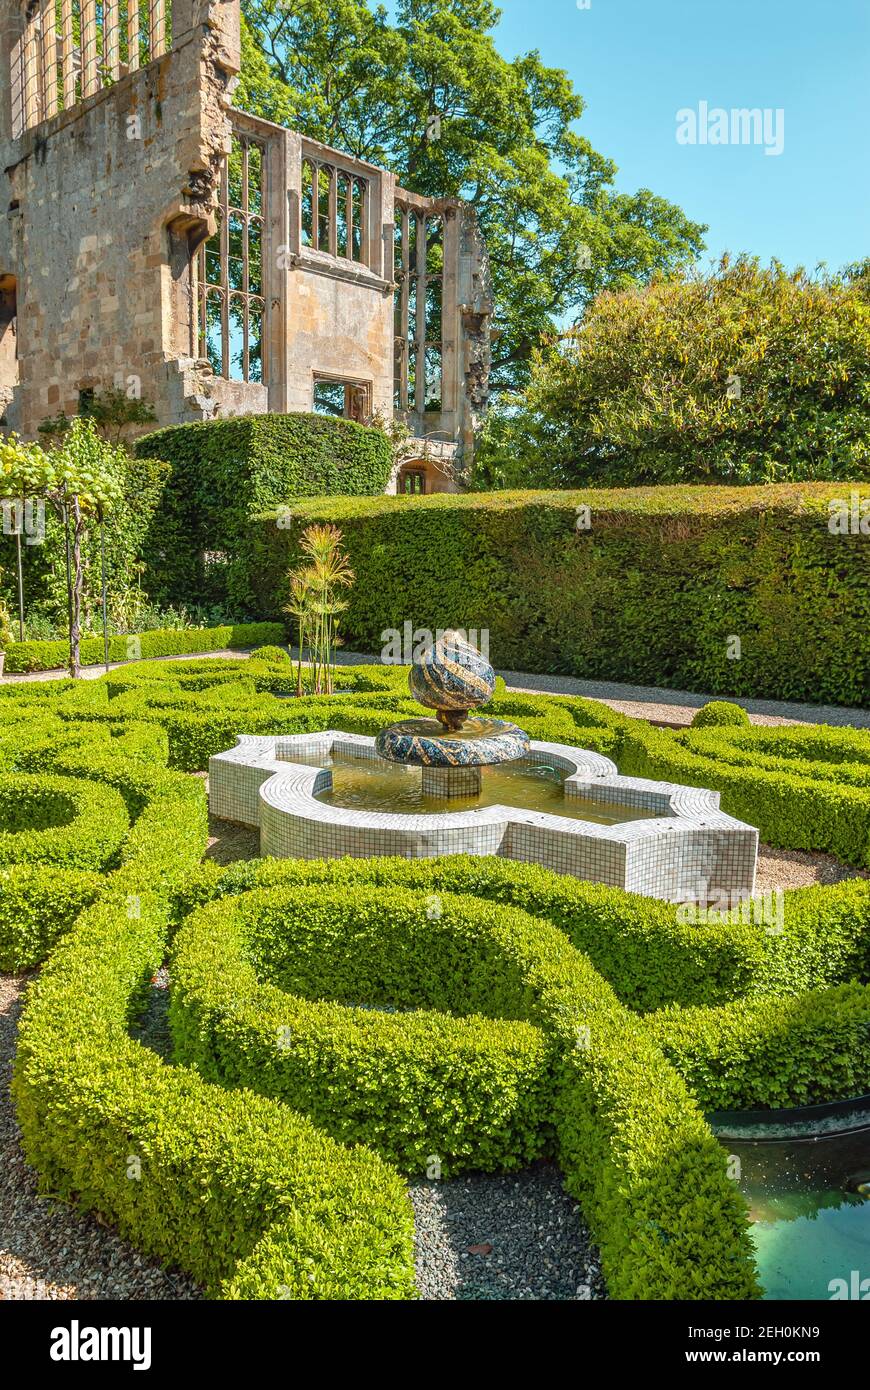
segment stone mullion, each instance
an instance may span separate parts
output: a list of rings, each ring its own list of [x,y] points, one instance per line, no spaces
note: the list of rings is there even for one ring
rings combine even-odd
[[[127,12],[127,40],[128,56],[127,67],[129,73],[139,69],[140,54],[139,50],[140,42],[140,25],[139,0],[127,0],[128,7]]]
[[[421,416],[425,410],[425,355],[426,333],[426,268],[427,262],[426,221],[425,214],[415,214],[417,219],[416,270],[416,324],[415,357],[416,364],[415,381],[414,408]]]
[[[228,269],[229,265],[228,245],[229,235],[229,174],[228,161],[225,160],[222,167],[220,205],[221,210],[220,243],[221,316],[221,376],[229,378],[230,358],[229,303],[230,290]]]
[[[312,158],[309,162],[311,170],[312,182],[312,197],[311,210],[312,216],[311,239],[311,250],[319,250],[320,198],[320,163]]]
[[[329,226],[329,254],[334,257],[337,255],[337,170],[333,167],[328,168],[329,182],[328,205],[329,214],[328,218]]]
[[[80,44],[82,55],[82,97],[86,98],[96,93],[100,86],[97,56],[97,38],[96,5],[95,0],[82,0],[80,12],[81,37]]]
[[[249,147],[247,142],[243,142],[241,147],[242,153],[242,221],[243,291],[242,304],[243,326],[243,351],[242,374],[245,381],[249,380],[250,299],[249,294],[249,230],[250,226],[249,211]]]
[[[119,0],[104,0],[103,17],[103,55],[104,63],[109,79],[114,82],[118,79],[120,72],[120,65]]]
[[[401,257],[402,281],[400,289],[400,329],[402,344],[401,382],[400,389],[400,409],[407,412],[409,406],[409,355],[410,351],[409,334],[410,259],[410,212],[403,207],[400,212],[402,222],[401,245]]]
[[[165,51],[165,5],[164,0],[150,0],[149,9],[149,61],[162,55]]]
[[[353,176],[346,174],[347,183],[345,199],[346,207],[346,222],[348,242],[347,249],[347,258],[352,261],[353,257],[354,235],[354,212],[353,201],[354,181]]]
[[[66,110],[76,104],[76,70],[72,0],[61,0],[61,38],[62,60],[63,105]]]
[[[42,0],[41,18],[42,30],[42,77],[43,99],[43,119],[48,119],[56,113],[58,106],[57,33],[56,28],[55,0]]]
[[[27,129],[37,124],[41,118],[40,105],[40,50],[39,27],[33,19],[27,20],[23,40],[24,62],[24,128]]]
[[[10,91],[8,112],[10,121],[9,128],[13,138],[17,138],[22,132],[25,124],[24,79],[24,31],[23,26],[13,39],[10,48]]]

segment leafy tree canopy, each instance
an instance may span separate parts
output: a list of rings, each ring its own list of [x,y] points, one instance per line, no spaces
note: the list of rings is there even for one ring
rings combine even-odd
[[[526,382],[532,352],[542,339],[581,314],[599,291],[644,284],[655,271],[672,271],[693,261],[703,248],[704,227],[689,220],[679,208],[645,189],[630,195],[614,190],[616,167],[574,129],[585,107],[565,72],[545,65],[536,51],[509,61],[500,55],[491,36],[500,14],[490,0],[399,0],[394,23],[382,6],[372,10],[365,0],[243,0],[243,68],[235,102],[242,108],[393,170],[404,188],[424,195],[463,197],[476,207],[488,248],[496,299],[492,388],[514,389]]]
[[[655,279],[648,287],[601,295],[587,313],[581,329],[536,355],[530,385],[523,398],[490,415],[478,455],[479,485],[574,487],[587,484],[629,486],[691,482],[759,483],[809,479],[854,480],[870,477],[870,280],[866,261],[839,276],[790,273],[776,262],[767,268],[744,256],[731,263],[726,257],[712,275],[693,273]]]

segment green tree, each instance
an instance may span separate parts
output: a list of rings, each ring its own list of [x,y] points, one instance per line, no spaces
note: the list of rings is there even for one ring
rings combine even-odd
[[[121,498],[121,482],[127,457],[123,449],[109,444],[101,438],[93,420],[75,417],[57,446],[46,451],[39,444],[23,444],[12,434],[0,445],[0,493],[9,498],[43,497],[62,515],[70,538],[70,675],[75,679],[80,673],[81,615],[85,576],[83,547],[89,531]]]
[[[755,259],[743,257],[731,263],[725,258],[710,276],[693,273],[658,279],[646,288],[600,295],[571,339],[538,353],[527,393],[488,420],[479,452],[478,485],[573,487],[589,483],[628,486],[686,482],[747,484],[805,479],[844,480],[870,477],[870,306],[865,265],[838,276],[789,273],[778,262],[765,269]]]
[[[564,72],[545,65],[536,51],[509,62],[499,54],[491,35],[500,15],[491,0],[399,0],[394,24],[381,6],[372,11],[365,0],[243,0],[243,65],[236,105],[391,169],[406,189],[426,196],[460,196],[474,205],[486,240],[496,294],[492,389],[512,389],[526,383],[532,351],[567,322],[579,316],[599,291],[645,283],[655,270],[671,270],[693,261],[703,248],[704,227],[690,221],[678,208],[645,189],[631,196],[613,190],[616,167],[574,130],[585,106]]]

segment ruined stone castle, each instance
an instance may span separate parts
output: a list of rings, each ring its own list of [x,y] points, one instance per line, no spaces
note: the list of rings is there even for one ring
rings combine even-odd
[[[160,426],[249,413],[319,410],[358,420],[405,420],[412,439],[392,483],[402,491],[449,490],[470,455],[474,426],[487,401],[491,302],[485,250],[472,208],[456,199],[426,199],[401,189],[392,173],[231,107],[240,63],[238,0],[173,0],[91,0],[0,0],[0,407],[2,428],[31,438],[46,417],[78,411],[92,394],[113,388],[149,402]]]

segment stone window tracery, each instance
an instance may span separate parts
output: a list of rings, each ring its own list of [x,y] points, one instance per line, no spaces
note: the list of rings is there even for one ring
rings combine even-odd
[[[216,375],[233,380],[261,383],[264,379],[265,300],[263,286],[263,241],[264,149],[258,142],[233,134],[231,152],[222,169],[216,233],[204,243],[197,256],[197,282],[200,356],[207,357]]]
[[[439,214],[429,215],[399,202],[396,207],[394,241],[394,276],[396,283],[394,304],[394,408],[399,412],[438,413],[442,407],[443,341],[444,237],[443,219]]]
[[[368,181],[349,171],[306,155],[302,165],[301,218],[301,240],[303,247],[361,264],[366,263],[370,196]]]

